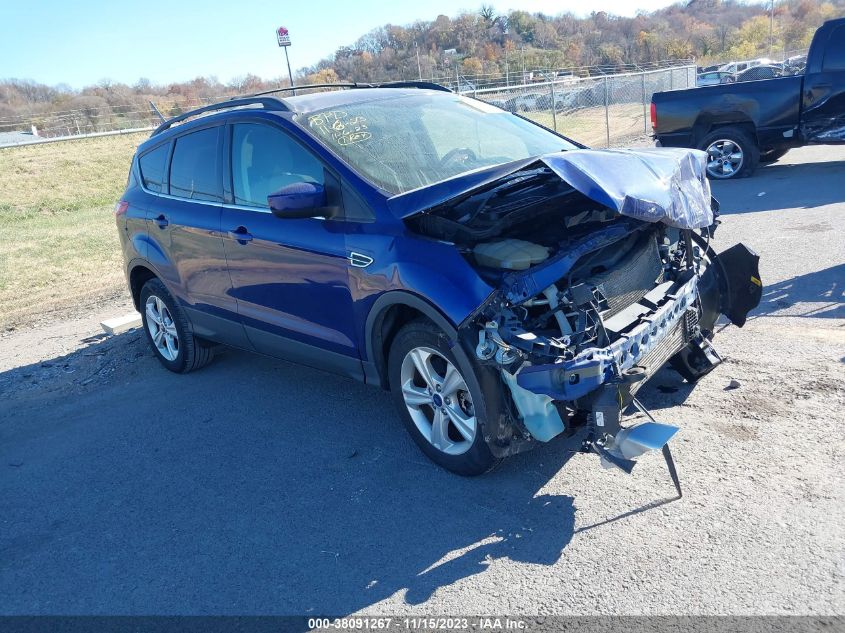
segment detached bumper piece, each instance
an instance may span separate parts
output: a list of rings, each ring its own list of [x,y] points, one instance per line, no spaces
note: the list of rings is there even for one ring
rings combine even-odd
[[[617,421],[615,432],[608,431],[597,437],[595,431],[583,442],[582,451],[595,453],[600,456],[602,465],[607,468],[616,467],[630,475],[636,463],[636,458],[650,451],[661,450],[670,476],[680,499],[683,495],[676,467],[668,443],[680,427],[657,422],[651,414],[636,398],[632,398],[633,405],[649,418],[649,422],[642,422],[629,427],[622,427]],[[597,427],[601,428],[606,425],[605,413],[609,413],[612,421],[621,419],[621,407],[608,407],[606,402],[593,412],[593,417]]]
[[[722,285],[721,291],[723,300],[722,311],[736,326],[741,327],[745,324],[749,312],[759,305],[762,295],[762,284],[759,271],[759,255],[741,243],[739,243],[719,254],[717,258]]]

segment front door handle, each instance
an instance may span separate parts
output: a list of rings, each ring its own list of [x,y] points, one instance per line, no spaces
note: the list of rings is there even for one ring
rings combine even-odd
[[[236,229],[228,231],[228,236],[233,239],[241,243],[245,243],[251,241],[253,238],[252,234],[249,233],[245,227],[239,225]]]
[[[156,217],[154,221],[159,228],[165,228],[169,223],[168,219],[162,214],[157,217]]]

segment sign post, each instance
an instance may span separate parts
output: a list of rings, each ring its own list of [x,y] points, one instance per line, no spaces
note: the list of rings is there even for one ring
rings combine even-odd
[[[288,48],[291,44],[290,36],[287,28],[281,26],[276,30],[278,46],[284,49],[289,78],[290,85],[292,89],[292,94],[296,96],[288,54]]]

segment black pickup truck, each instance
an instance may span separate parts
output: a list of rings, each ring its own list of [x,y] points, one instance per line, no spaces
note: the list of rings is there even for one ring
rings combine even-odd
[[[710,154],[707,169],[710,178],[727,179],[751,174],[758,164],[776,161],[791,148],[810,143],[822,144],[845,143],[845,17],[825,22],[815,33],[808,55],[805,74],[771,79],[656,93],[652,97],[651,116],[655,139],[660,146],[698,148]]]

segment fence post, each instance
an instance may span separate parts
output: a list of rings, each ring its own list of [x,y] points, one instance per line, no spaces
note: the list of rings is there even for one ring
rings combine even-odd
[[[670,90],[672,90],[674,89],[673,84],[673,74],[674,74],[671,68],[669,70],[669,76]]]
[[[610,138],[609,115],[609,100],[608,83],[608,79],[607,75],[604,75],[604,91],[605,111],[606,133],[606,147],[610,147]]]
[[[553,79],[550,83],[551,101],[552,106],[552,110],[553,128],[556,133],[557,131],[556,108],[556,98],[554,86],[554,82]]]
[[[642,97],[643,110],[644,132],[646,134],[648,134],[648,121],[649,117],[647,113],[646,97],[645,78],[645,72],[641,73]]]

